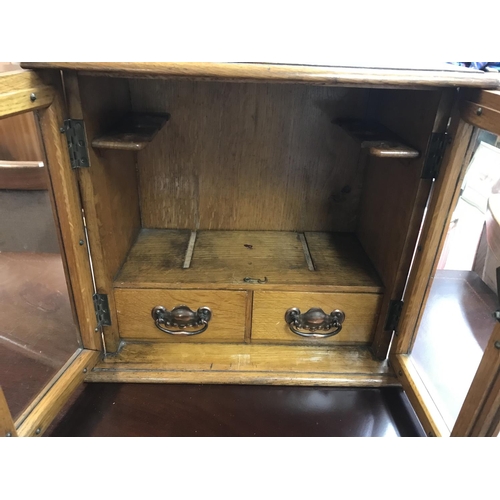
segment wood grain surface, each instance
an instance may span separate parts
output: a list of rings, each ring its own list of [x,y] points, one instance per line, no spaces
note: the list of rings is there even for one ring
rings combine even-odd
[[[10,162],[0,161],[0,189],[5,190],[46,190],[48,186],[47,170],[43,165],[38,162],[31,162],[31,165],[27,162]]]
[[[456,205],[468,162],[467,157],[470,141],[472,134],[472,126],[466,123],[459,118],[457,109],[455,107],[450,128],[450,134],[454,139],[444,156],[441,173],[436,182],[419,239],[420,248],[416,252],[412,270],[407,286],[398,335],[391,347],[391,352],[405,354],[410,352],[430,288],[430,281],[436,270],[440,253],[443,247],[453,210]]]
[[[448,437],[450,434],[450,430],[447,426],[425,385],[419,376],[416,369],[408,355],[392,354],[391,352],[390,362],[418,417],[426,433],[430,437]]]
[[[500,135],[500,105],[496,110],[477,103],[468,101],[462,101],[460,110],[462,119],[471,124],[482,129],[486,130],[495,134]],[[498,105],[497,101],[491,104]]]
[[[203,82],[130,80],[132,108],[136,112],[171,113],[169,123],[146,149],[138,153],[138,166],[143,227],[181,229],[352,231],[355,227],[363,173],[358,167],[359,144],[331,122],[340,117],[361,118],[368,95],[366,90],[299,86],[295,85],[243,84]]]
[[[138,151],[144,149],[156,136],[159,131],[167,122],[169,115],[139,114],[131,114],[119,119],[114,128],[97,137],[92,140],[92,147],[99,149],[109,149],[129,151]]]
[[[184,258],[190,237],[190,231],[158,230],[142,230],[115,282],[116,288],[183,288],[274,289],[289,289],[296,286],[301,290],[314,290],[378,292],[382,291],[380,280],[355,237],[350,234],[320,233],[305,233],[316,271],[309,270],[298,233],[269,231],[198,231],[190,267],[183,269]],[[260,279],[268,278],[265,283],[247,283],[244,278]]]
[[[94,366],[100,356],[100,352],[88,350],[82,350],[67,369],[57,379],[52,381],[51,386],[30,413],[24,416],[22,421],[16,421],[17,432],[19,436],[42,436],[52,421],[78,386],[82,383],[85,376]]]
[[[421,428],[403,391],[398,387],[388,387],[371,389],[312,387],[291,387],[234,385],[136,384],[116,384],[95,383],[86,385],[85,389],[61,417],[58,423],[47,431],[47,435],[58,437],[161,437],[197,437],[206,436],[219,437],[268,436],[309,437],[316,436],[361,437],[424,436]]]
[[[257,384],[274,385],[374,386],[394,385],[395,380],[394,374],[385,361],[374,360],[366,347],[330,347],[258,345],[254,344],[205,344],[125,343],[119,353],[98,363],[93,371],[87,374],[86,381],[173,383]]]
[[[453,436],[461,436],[482,437],[486,436],[497,437],[500,429],[500,326],[497,322],[489,340],[482,359],[451,434]]]
[[[389,69],[302,65],[298,63],[293,65],[284,64],[230,63],[170,62],[156,63],[152,62],[128,63],[98,62],[60,63],[25,62],[21,64],[23,68],[48,68],[67,69],[106,75],[142,77],[146,78],[161,77],[186,77],[192,79],[204,79],[250,81],[299,82],[320,85],[381,87],[416,87],[421,88],[443,86],[469,86],[494,89],[500,87],[498,75],[491,73],[468,71],[448,65],[442,65],[436,70]]]
[[[42,161],[44,156],[40,139],[39,131],[33,111],[6,118],[0,120],[0,160],[23,161]]]
[[[12,348],[17,347],[27,356],[41,359],[46,365],[59,368],[79,346],[78,337],[78,329],[74,322],[60,254],[43,254],[15,252],[0,252],[0,315],[2,319],[0,331],[0,341],[5,342]]]
[[[0,437],[16,437],[17,433],[5,396],[1,387],[0,388]]]
[[[311,345],[330,344],[346,344],[367,343],[371,340],[379,311],[382,295],[346,293],[337,294],[290,292],[268,292],[254,291],[252,332],[251,337],[252,342],[261,342],[290,343]],[[295,306],[304,314],[311,308],[321,308],[327,315],[338,308],[345,313],[346,317],[339,334],[325,339],[305,338],[291,332],[284,318],[286,310]],[[320,334],[325,332],[318,330]]]
[[[91,168],[79,169],[78,176],[81,189],[82,202],[85,212],[96,285],[98,293],[107,293],[111,315],[111,326],[103,327],[107,351],[114,352],[118,346],[118,333],[112,282],[141,226],[136,174],[135,153],[128,151],[102,151],[89,148]],[[117,120],[129,112],[130,100],[127,81],[120,80],[85,78],[78,78],[75,73],[64,73],[64,79],[70,116],[76,119],[84,119],[88,142],[113,126]]]
[[[14,71],[0,74],[0,118],[5,118],[29,111],[33,111],[41,108],[45,108],[50,105],[54,98],[54,88],[42,82],[42,81],[34,71]]]
[[[92,296],[94,292],[87,245],[81,245],[80,241],[86,241],[82,215],[82,209],[79,188],[76,176],[71,167],[68,151],[67,140],[60,130],[65,117],[65,105],[62,92],[60,75],[56,72],[43,73],[44,81],[48,81],[57,91],[51,107],[39,111],[39,117],[45,152],[45,163],[49,172],[50,186],[49,191],[54,209],[63,260],[69,287],[71,291],[71,299],[74,304],[84,348],[101,349],[102,343],[99,334],[95,332],[96,322],[95,312]]]
[[[386,323],[391,301],[400,301],[402,298],[430,190],[432,183],[432,179],[421,179],[430,135],[434,132],[443,132],[446,128],[453,97],[452,92],[374,91],[372,96],[373,116],[391,130],[395,130],[405,142],[423,153],[418,159],[408,160],[370,157],[366,158],[367,164],[357,235],[365,250],[375,266],[387,290],[382,306],[372,348],[375,355],[381,359],[386,358],[393,332],[386,330]]]
[[[115,292],[119,329],[121,338],[134,339],[156,339],[167,342],[243,342],[246,324],[246,293],[241,291],[187,290],[146,290],[120,289]],[[151,314],[152,309],[157,306],[164,306],[168,311],[179,305],[186,305],[194,311],[201,307],[209,307],[213,313],[206,331],[198,335],[190,336],[170,335],[159,330],[156,326]],[[193,331],[199,328],[189,328],[185,331]],[[175,327],[168,327],[175,331],[180,329]]]

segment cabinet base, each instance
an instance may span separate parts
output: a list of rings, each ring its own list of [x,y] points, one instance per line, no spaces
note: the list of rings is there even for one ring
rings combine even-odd
[[[267,345],[217,344],[188,344],[133,343],[124,343],[119,353],[100,361],[84,380],[88,382],[167,383],[288,385],[355,387],[376,387],[394,385],[399,385],[396,377],[386,361],[374,360],[366,346],[354,347],[315,347]]]

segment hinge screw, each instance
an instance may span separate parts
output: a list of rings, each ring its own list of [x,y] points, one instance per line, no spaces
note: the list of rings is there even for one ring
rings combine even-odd
[[[82,246],[84,245],[84,241],[83,240],[79,240],[79,245]]]
[[[498,341],[495,341],[494,346],[495,348],[500,349],[500,341],[496,340]]]
[[[6,437],[12,437],[12,433],[11,432],[7,432],[6,435]]]
[[[97,327],[93,330],[96,332],[100,331],[99,330],[99,328]]]
[[[477,116],[480,116],[482,113],[482,108],[480,107],[478,108],[477,108],[476,112]]]
[[[63,126],[61,127],[59,128],[61,129],[59,129],[61,133],[65,133],[66,131],[65,127]]]
[[[30,98],[30,99],[33,103],[37,98],[36,94],[35,93],[31,93]]]
[[[35,432],[36,435],[39,435],[41,431],[41,428],[37,428]]]
[[[87,368],[84,368],[83,371],[83,373],[87,373]]]

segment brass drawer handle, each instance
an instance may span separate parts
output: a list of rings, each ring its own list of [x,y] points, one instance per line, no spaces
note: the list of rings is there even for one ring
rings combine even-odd
[[[179,335],[190,336],[200,334],[207,330],[212,313],[209,307],[201,307],[195,312],[185,305],[181,305],[174,308],[170,311],[163,306],[157,306],[153,308],[151,313],[157,328],[163,332],[173,335]],[[203,325],[202,328],[195,331],[183,331],[188,327],[195,327]],[[172,330],[165,327],[173,327],[181,329],[179,330]]]
[[[285,319],[290,329],[294,334],[305,337],[324,338],[336,335],[342,330],[342,324],[345,319],[345,313],[337,309],[333,311],[328,315],[321,308],[312,308],[302,315],[298,308],[289,308],[285,314]],[[310,332],[315,332],[318,330],[334,330],[326,333],[310,333],[299,331],[299,329],[306,330]]]

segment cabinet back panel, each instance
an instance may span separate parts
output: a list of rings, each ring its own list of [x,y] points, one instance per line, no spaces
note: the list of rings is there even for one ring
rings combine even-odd
[[[132,107],[136,112],[167,112],[172,115],[169,123],[146,149],[138,154],[142,220],[144,228],[316,231],[355,231],[361,188],[362,173],[358,167],[359,145],[331,121],[340,118],[363,118],[369,90],[292,85],[151,80],[130,80]]]

